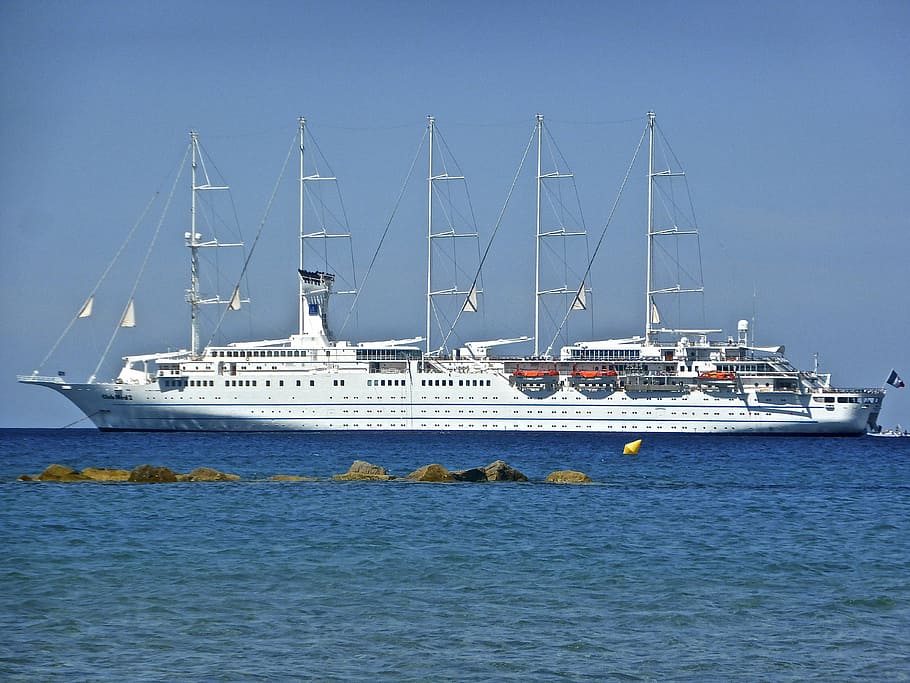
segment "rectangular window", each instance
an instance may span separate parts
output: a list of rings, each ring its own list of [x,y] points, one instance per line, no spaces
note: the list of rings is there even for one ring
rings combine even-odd
[[[338,380],[336,379],[337,380],[333,380],[333,386],[338,386]]]
[[[284,382],[283,380],[279,380],[279,386],[283,387],[284,386]]]
[[[300,380],[297,380],[296,382],[296,386],[299,387],[301,386],[301,384]]]
[[[266,387],[270,387],[270,380],[266,380],[265,385]]]
[[[311,379],[309,382],[309,384],[311,387],[315,386],[315,381]]]

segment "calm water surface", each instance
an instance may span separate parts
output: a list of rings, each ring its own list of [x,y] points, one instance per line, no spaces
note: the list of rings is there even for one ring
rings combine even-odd
[[[910,439],[851,439],[647,437],[638,457],[621,456],[624,436],[413,434],[104,434],[87,430],[0,430],[0,679],[18,681],[466,680],[777,681],[910,680]],[[430,484],[337,482],[278,483],[254,481],[277,473],[324,477],[345,471],[359,457],[404,475],[431,461],[456,470],[503,459],[535,480],[528,484]],[[73,467],[132,467],[149,462],[184,472],[203,465],[242,475],[244,482],[158,485],[104,484],[37,484],[17,482],[18,474],[37,474],[53,461]],[[539,483],[551,470],[582,469],[596,480],[591,486],[559,486]]]

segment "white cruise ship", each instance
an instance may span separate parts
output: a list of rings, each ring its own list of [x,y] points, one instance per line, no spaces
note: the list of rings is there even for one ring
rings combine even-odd
[[[579,342],[562,347],[558,354],[539,353],[535,328],[535,354],[523,357],[496,355],[496,348],[532,338],[469,342],[447,353],[429,349],[430,298],[435,294],[427,277],[427,338],[359,344],[328,337],[328,305],[335,278],[333,274],[303,267],[303,209],[300,214],[299,328],[286,339],[199,346],[198,317],[198,250],[204,245],[194,223],[185,237],[192,256],[192,276],[188,299],[192,314],[192,334],[190,350],[127,357],[116,380],[73,382],[63,376],[23,375],[20,382],[48,387],[68,398],[101,430],[184,431],[374,430],[533,431],[650,433],[859,435],[874,430],[885,392],[879,388],[834,388],[828,375],[795,369],[783,354],[783,347],[756,347],[750,344],[748,321],[740,321],[736,335],[711,340],[720,331],[662,329],[655,301],[662,295],[682,292],[681,288],[660,288],[652,278],[652,247],[655,239],[680,230],[652,225],[652,185],[670,171],[654,169],[655,117],[649,112],[646,129],[649,146],[648,179],[648,270],[644,334],[631,338]],[[465,312],[477,308],[476,281],[468,290],[458,292]],[[307,180],[303,164],[305,120],[300,120],[300,203]],[[196,180],[196,134],[192,134],[193,195],[211,187]],[[430,154],[429,185],[448,176],[434,172],[432,156],[434,121],[429,117]],[[555,174],[542,173],[539,158],[542,117],[538,115],[538,217],[540,213],[540,183]],[[586,284],[582,281],[571,307],[584,307]],[[238,288],[230,300],[218,301],[228,308],[238,306]],[[545,235],[538,220],[538,246]],[[429,218],[428,241],[436,238]]]

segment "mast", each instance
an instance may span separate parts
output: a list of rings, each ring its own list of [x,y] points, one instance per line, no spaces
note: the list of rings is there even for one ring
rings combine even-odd
[[[534,356],[539,356],[539,326],[541,293],[540,288],[540,251],[542,238],[541,231],[541,189],[543,180],[541,173],[542,133],[543,114],[536,114],[537,140],[537,173],[536,196],[536,229],[535,252],[535,312],[534,335]]]
[[[703,292],[703,285],[692,286],[684,285],[681,280],[678,267],[675,284],[654,287],[654,243],[657,238],[661,238],[678,240],[687,236],[698,237],[698,230],[693,217],[690,228],[680,227],[678,217],[675,211],[662,218],[669,221],[663,228],[660,224],[655,226],[654,200],[654,188],[658,181],[671,183],[674,178],[686,177],[685,170],[674,171],[672,163],[680,164],[677,159],[667,160],[667,166],[656,171],[654,167],[655,125],[655,115],[653,111],[647,112],[649,139],[647,230],[647,271],[645,317],[645,344],[652,344],[661,330],[654,327],[661,324],[659,311],[654,300],[654,295],[679,295]]]
[[[304,222],[304,185],[305,181],[304,172],[305,130],[306,120],[303,116],[298,118],[299,131],[299,258],[298,273],[304,270],[304,247],[305,243]],[[302,277],[298,275],[299,294],[298,301],[299,305],[298,328],[298,335],[304,335],[305,300],[304,284]]]
[[[649,344],[651,340],[652,300],[652,259],[653,225],[653,183],[654,177],[653,166],[654,129],[655,114],[652,110],[647,113],[648,118],[649,140],[648,180],[647,195],[647,250],[646,267],[647,271],[646,280],[645,332],[645,343]]]
[[[429,148],[428,152],[427,201],[427,258],[426,355],[435,354],[443,349],[450,335],[444,333],[439,350],[433,348],[431,338],[434,315],[442,334],[441,310],[433,298],[440,296],[476,296],[476,288],[465,289],[458,286],[458,269],[451,272],[452,282],[440,283],[439,280],[448,278],[449,274],[443,268],[441,276],[437,272],[434,284],[433,258],[437,240],[451,240],[453,264],[457,248],[454,241],[465,238],[478,239],[476,225],[472,230],[464,231],[456,226],[453,220],[455,216],[449,191],[441,192],[434,198],[435,183],[445,183],[451,181],[465,182],[465,176],[449,174],[447,168],[450,163],[457,166],[440,133],[439,138],[441,142],[438,161],[434,148],[436,142],[435,117],[427,116]],[[433,200],[442,202],[441,211],[437,212],[441,220],[447,221],[445,227],[434,227]],[[442,166],[441,171],[437,173],[435,169],[436,164]],[[471,302],[462,301],[463,306],[467,307]],[[466,187],[463,196],[467,198]],[[471,216],[473,224],[473,210]]]
[[[191,232],[186,236],[191,253],[191,280],[190,289],[187,296],[191,309],[191,337],[190,350],[193,357],[197,354],[199,340],[198,321],[200,301],[199,291],[198,264],[199,235],[196,228],[196,194],[198,190],[196,178],[198,147],[198,135],[196,131],[190,131],[192,152],[191,171]]]
[[[192,357],[199,353],[199,315],[201,305],[230,303],[217,295],[207,298],[201,297],[199,278],[199,249],[210,247],[240,247],[243,243],[221,243],[217,238],[201,241],[202,234],[197,231],[197,193],[202,191],[217,190],[229,190],[228,186],[213,185],[209,178],[198,140],[197,131],[191,131],[191,218],[190,231],[184,234],[186,245],[191,251],[191,280],[190,287],[185,293],[191,309],[191,333],[190,350]],[[239,287],[229,301],[233,305],[235,297],[240,304]],[[201,167],[203,181],[200,185],[197,180],[197,167]]]
[[[311,162],[312,173],[306,174],[306,118],[301,116],[298,120],[299,136],[299,188],[298,221],[299,252],[298,269],[299,300],[298,309],[298,335],[329,334],[328,315],[330,294],[356,294],[356,274],[353,269],[353,252],[351,256],[352,269],[351,276],[353,289],[336,292],[331,291],[337,274],[328,271],[330,266],[328,239],[346,239],[350,241],[351,235],[347,225],[344,208],[339,195],[340,215],[345,218],[344,232],[330,232],[325,221],[326,207],[321,191],[306,187],[308,183],[319,183],[326,182],[337,184],[337,179],[334,175],[322,176],[318,169],[320,160],[325,161],[314,140],[316,156]],[[311,305],[318,307],[321,320],[321,333],[314,321]],[[309,232],[305,228],[306,204],[308,200],[312,211]],[[322,252],[323,263],[316,266],[313,254]],[[310,260],[310,268],[306,267],[307,254]],[[307,240],[320,240],[315,245]]]
[[[433,187],[433,159],[435,118],[427,115],[429,148],[428,157],[428,193],[427,216],[427,282],[426,305],[426,354],[429,355],[431,348],[431,319],[432,297],[432,247],[433,233],[432,229]]]

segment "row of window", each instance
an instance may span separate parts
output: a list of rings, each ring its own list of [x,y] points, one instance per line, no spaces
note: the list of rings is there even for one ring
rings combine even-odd
[[[307,351],[296,349],[294,350],[244,350],[212,351],[212,357],[248,358],[253,357],[307,357]],[[326,350],[326,355],[330,355],[330,351]],[[315,350],[312,354],[315,355]]]
[[[755,364],[718,364],[716,368],[720,371],[737,372],[773,372],[774,368],[770,364],[764,363],[757,363]]]
[[[406,386],[406,380],[402,379],[389,380],[381,379],[367,379],[367,386]]]
[[[641,352],[637,349],[571,349],[571,360],[593,360],[624,359],[638,359]]]
[[[434,380],[421,380],[421,386],[455,386],[453,379],[436,379]],[[457,386],[461,387],[478,386],[491,386],[491,380],[487,379],[488,380],[467,380],[459,379]]]
[[[836,396],[836,403],[858,403],[862,402],[859,396]],[[814,396],[812,401],[826,403],[835,403],[835,396]]]

